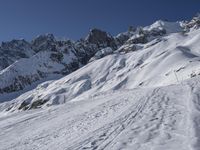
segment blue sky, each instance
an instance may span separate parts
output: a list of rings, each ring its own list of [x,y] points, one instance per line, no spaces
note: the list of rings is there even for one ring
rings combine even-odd
[[[198,12],[200,12],[200,0],[0,0],[0,41],[7,41],[16,38],[23,38],[30,40],[39,34],[52,33],[58,37],[64,37],[76,40],[87,35],[90,28],[96,27],[107,31],[114,35],[127,29],[129,25],[140,26],[148,25],[159,19],[167,19],[171,21],[189,19]]]

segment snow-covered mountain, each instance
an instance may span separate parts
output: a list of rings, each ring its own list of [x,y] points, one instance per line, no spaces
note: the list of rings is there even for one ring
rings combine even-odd
[[[0,76],[0,95],[7,93],[11,93],[22,90],[31,85],[37,81],[43,81],[48,80],[49,77],[54,76],[54,78],[63,76],[68,74],[76,70],[86,64],[89,60],[95,53],[103,48],[110,47],[114,49],[116,46],[112,37],[105,32],[101,31],[102,30],[92,29],[89,34],[85,40],[79,41],[74,42],[69,40],[67,41],[61,41],[57,40],[52,34],[43,35],[39,36],[35,39],[29,43],[24,40],[15,40],[6,43],[2,43],[2,60]],[[0,100],[1,101],[7,101],[8,96]],[[9,61],[3,61],[7,59]]]
[[[200,138],[199,129],[199,105],[200,101],[199,97],[200,85],[200,18],[198,14],[190,21],[171,22],[159,20],[149,26],[144,27],[130,28],[127,32],[121,33],[114,37],[107,33],[98,29],[92,29],[89,33],[87,37],[78,41],[64,40],[59,40],[51,34],[42,35],[38,37],[30,42],[23,40],[16,40],[2,43],[0,50],[1,55],[0,58],[0,102],[0,144],[3,150],[12,149],[67,149],[71,150],[78,149],[131,149],[144,150],[151,149],[156,150],[160,149],[171,150],[182,149],[180,150],[199,149],[200,147],[199,142]]]

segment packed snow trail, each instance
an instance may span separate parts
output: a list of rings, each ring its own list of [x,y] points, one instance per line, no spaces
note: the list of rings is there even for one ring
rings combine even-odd
[[[199,88],[195,85],[183,84],[185,85],[174,85],[162,87],[143,89],[127,90],[115,92],[110,92],[99,95],[91,99],[74,102],[69,102],[62,106],[53,107],[48,110],[39,110],[9,114],[5,115],[1,114],[0,121],[0,144],[2,150],[22,150],[40,149],[42,150],[53,149],[64,150],[62,149],[73,150],[85,149],[108,150],[128,149],[135,150],[164,150],[174,150],[178,149],[182,150],[199,149],[200,134],[199,131],[200,127],[198,125],[200,120],[196,112],[191,112],[195,104],[196,107],[195,98],[191,92],[197,92]]]
[[[183,150],[190,149],[189,139],[190,133],[185,131],[190,131],[190,123],[188,119],[189,118],[187,110],[187,106],[185,106],[180,102],[189,95],[182,95],[179,99],[175,98],[177,93],[175,92],[183,93],[187,92],[181,89],[172,93],[171,89],[169,95],[169,89],[167,92],[161,88],[153,90],[150,94],[146,95],[139,100],[138,104],[133,105],[120,116],[112,122],[90,134],[85,137],[90,137],[85,140],[80,140],[81,142],[74,145],[68,149],[119,149],[149,149],[150,147],[153,149],[180,149],[181,146]]]

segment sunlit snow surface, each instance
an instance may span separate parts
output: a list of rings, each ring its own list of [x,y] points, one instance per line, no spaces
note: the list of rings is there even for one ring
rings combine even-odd
[[[115,150],[122,149],[147,150],[151,149],[154,150],[175,150],[177,149],[186,150],[193,148],[199,149],[199,122],[199,99],[198,99],[200,91],[199,82],[198,78],[195,80],[191,80],[186,82],[181,85],[174,85],[162,87],[119,91],[106,93],[97,96],[93,98],[82,101],[75,102],[71,102],[61,106],[51,107],[49,109],[15,113],[1,115],[0,120],[0,144],[2,150],[10,150],[15,149],[19,150],[36,149],[40,149],[44,150],[49,149],[57,149],[61,150],[66,149],[72,150],[87,149],[100,149]]]
[[[25,93],[11,101],[0,104],[0,150],[32,150],[36,149],[45,150],[79,150],[83,149],[94,150],[186,150],[200,150],[200,82],[200,30],[195,30],[185,34],[172,28],[168,35],[152,41],[146,44],[139,45],[141,49],[125,54],[119,53],[115,53],[104,58],[90,62],[89,64],[74,72],[58,80],[49,81],[41,84],[34,89]],[[41,99],[48,99],[47,103],[43,105],[41,109],[34,109],[26,111],[22,111],[18,109],[24,100],[30,103],[38,100],[38,96]],[[157,22],[150,27],[163,25],[162,22]],[[164,25],[170,28],[170,24]],[[177,26],[174,23],[172,27]]]

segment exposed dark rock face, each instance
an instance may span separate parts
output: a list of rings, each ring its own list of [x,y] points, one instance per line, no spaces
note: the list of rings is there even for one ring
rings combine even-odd
[[[165,29],[163,28],[160,28],[156,29],[152,29],[148,34],[151,36],[156,36],[154,37],[158,36],[162,36],[166,34],[167,33]]]
[[[31,104],[25,101],[23,101],[19,107],[18,109],[21,110],[27,110],[28,109],[28,105]]]
[[[134,36],[125,43],[127,44],[140,44],[138,43],[144,44],[148,42],[147,35],[143,34],[138,35]]]
[[[41,35],[39,36],[31,42],[33,50],[36,52],[48,50],[52,51],[56,51],[56,42],[55,37],[51,34],[47,34],[45,35]]]
[[[11,64],[13,63],[17,60],[23,58],[27,58],[31,56],[35,53],[31,48],[31,44],[27,42],[23,39],[21,40],[13,40],[9,42],[2,42],[1,46],[0,47],[0,70],[1,70],[7,67]]]
[[[130,44],[132,45],[129,45],[119,48],[119,50],[117,51],[127,53],[132,51],[136,51],[137,50],[137,46],[134,44]]]
[[[107,33],[98,29],[92,29],[86,39],[86,41],[90,42],[89,43],[97,45],[99,47],[111,47],[115,49],[118,46],[116,46],[114,38]]]
[[[135,34],[135,30],[133,31],[129,31],[124,33],[118,34],[115,38],[115,42],[119,49],[120,45],[121,46],[129,39]]]
[[[75,54],[80,62],[80,63],[86,65],[84,64],[88,64],[87,63],[91,57],[93,57],[95,53],[99,50],[99,47],[97,45],[88,43],[89,42],[83,41],[80,41],[76,42],[74,46],[75,50]]]
[[[57,72],[57,74],[62,74],[62,75],[66,75],[76,70],[79,69],[80,66],[79,66],[79,62],[78,61],[73,61],[73,62],[67,65],[65,65],[65,68],[61,70],[60,72]],[[55,73],[56,73],[56,72]]]
[[[196,13],[198,14],[194,17],[193,17],[191,21],[187,22],[185,22],[184,26],[186,31],[190,29],[191,28],[197,29],[200,28],[200,13]]]
[[[21,40],[13,40],[9,42],[2,42],[1,47],[1,49],[5,50],[5,53],[9,54],[13,54],[11,53],[16,54],[13,52],[16,52],[15,50],[17,49],[18,51],[17,52],[22,52],[20,53],[27,51],[28,48],[30,51],[31,47],[30,43],[29,43],[23,39]]]
[[[46,100],[40,99],[38,100],[37,100],[31,103],[26,101],[23,101],[19,107],[18,106],[18,110],[22,110],[35,109],[41,108],[41,106],[47,102],[49,101],[45,99]]]
[[[63,58],[63,54],[60,52],[54,52],[56,53],[51,53],[51,54],[50,58],[54,61],[59,62],[61,62]]]
[[[40,100],[35,101],[30,105],[29,109],[35,109],[39,108],[44,104],[47,102],[48,102],[48,100],[44,100],[40,99]]]

